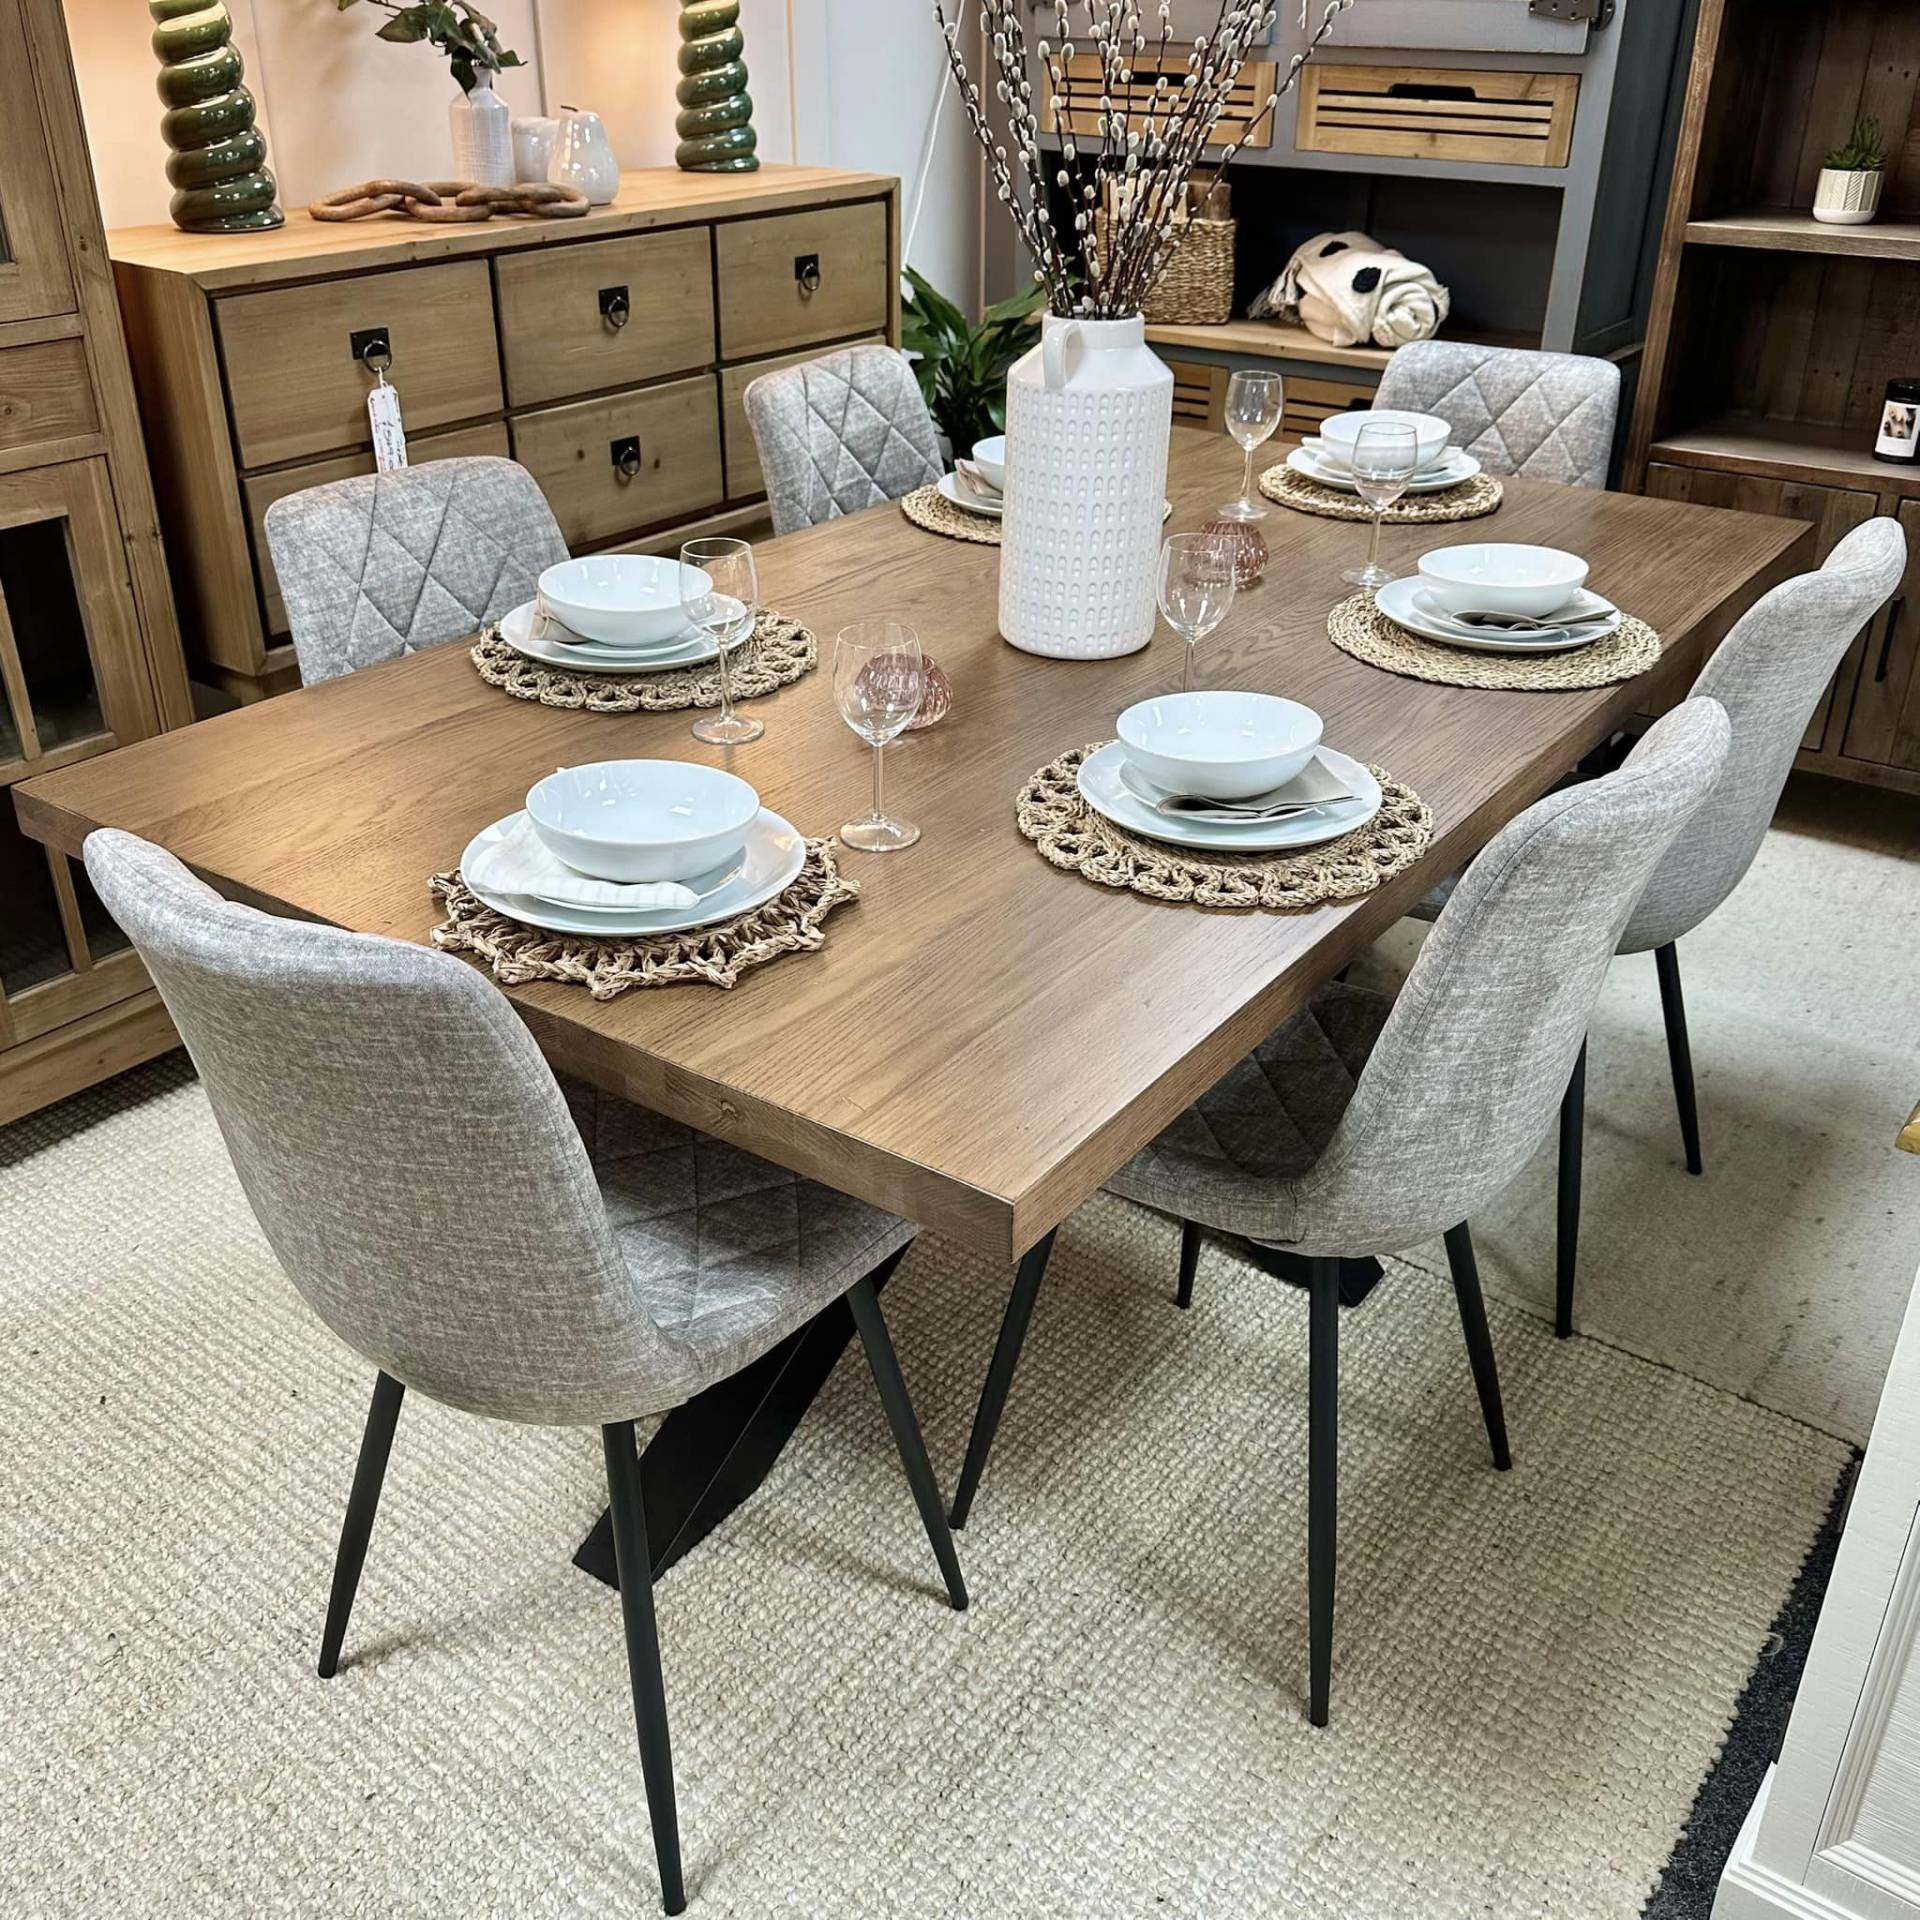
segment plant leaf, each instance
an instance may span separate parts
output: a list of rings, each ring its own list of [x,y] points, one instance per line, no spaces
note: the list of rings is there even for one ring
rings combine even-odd
[[[378,28],[376,37],[391,43],[412,43],[429,38],[428,7],[423,4],[405,8],[391,17]]]

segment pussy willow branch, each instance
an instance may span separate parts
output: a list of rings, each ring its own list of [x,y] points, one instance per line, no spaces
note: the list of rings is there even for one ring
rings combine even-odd
[[[1248,61],[1276,23],[1279,0],[1220,0],[1212,31],[1195,36],[1182,71],[1174,43],[1171,0],[1157,0],[1153,33],[1142,19],[1142,0],[1050,0],[1052,36],[1029,45],[1020,15],[1034,0],[980,0],[980,17],[1013,154],[999,141],[959,46],[958,12],[949,20],[947,0],[930,0],[950,69],[995,188],[1033,259],[1053,314],[1105,318],[1136,314],[1179,241],[1189,190]],[[1292,56],[1284,79],[1252,111],[1202,182],[1209,191],[1235,156],[1267,121],[1351,0],[1324,0],[1322,16],[1304,50]],[[1090,68],[1099,92],[1090,117],[1072,91],[1076,63]],[[1041,147],[1042,117],[1033,98],[1036,81],[1044,90],[1045,124],[1060,136],[1057,160]],[[1321,0],[1302,0],[1301,30]],[[1092,117],[1098,143],[1075,132]]]

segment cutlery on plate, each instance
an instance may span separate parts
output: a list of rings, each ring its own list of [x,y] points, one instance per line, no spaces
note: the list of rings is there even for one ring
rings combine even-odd
[[[1122,783],[1143,803],[1165,817],[1238,823],[1272,821],[1325,811],[1327,807],[1357,797],[1318,758],[1289,786],[1301,786],[1307,790],[1284,797],[1274,794],[1253,797],[1243,801],[1167,792],[1154,786],[1124,762],[1119,770]]]
[[[1539,618],[1519,614],[1474,610],[1445,614],[1444,618],[1460,625],[1495,632],[1504,631],[1519,634],[1541,634],[1560,631],[1571,632],[1608,624],[1615,616],[1615,610],[1609,608],[1592,614],[1563,618]]]
[[[965,458],[958,458],[955,464],[956,474],[964,490],[969,491],[988,504],[1001,504],[1004,500],[1004,492],[987,479],[975,462]]]

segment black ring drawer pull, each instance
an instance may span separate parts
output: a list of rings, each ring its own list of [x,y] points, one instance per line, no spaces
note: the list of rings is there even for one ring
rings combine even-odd
[[[630,319],[630,303],[628,286],[619,285],[600,289],[598,295],[599,312],[612,329],[617,330],[624,327]]]
[[[822,279],[819,254],[796,255],[794,262],[794,275],[803,296],[808,297],[819,290]]]
[[[643,462],[640,442],[637,435],[631,435],[610,442],[610,454],[613,467],[621,482],[629,482],[640,474]]]
[[[390,370],[393,360],[389,331],[382,326],[351,332],[350,337],[350,348],[352,356],[370,371],[379,374]]]

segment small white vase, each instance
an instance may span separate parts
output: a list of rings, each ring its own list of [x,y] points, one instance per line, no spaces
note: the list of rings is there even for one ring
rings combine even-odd
[[[457,94],[449,107],[453,178],[489,187],[508,187],[515,184],[510,109],[494,91],[491,72],[481,71],[471,92]]]
[[[1847,170],[1823,168],[1819,176],[1812,213],[1815,220],[1830,224],[1857,225],[1871,223],[1876,216],[1884,180],[1883,171]]]
[[[515,184],[546,184],[558,126],[557,119],[546,116],[515,116],[511,123]]]
[[[1096,321],[1047,315],[1040,342],[1008,374],[1006,499],[1002,526],[999,631],[1016,648],[1052,658],[1107,659],[1136,651],[1152,640],[1174,384],[1173,372],[1146,344],[1143,317]]]
[[[619,166],[599,115],[592,112],[563,107],[547,176],[552,183],[574,186],[585,193],[591,205],[607,205],[617,196],[620,180]]]

